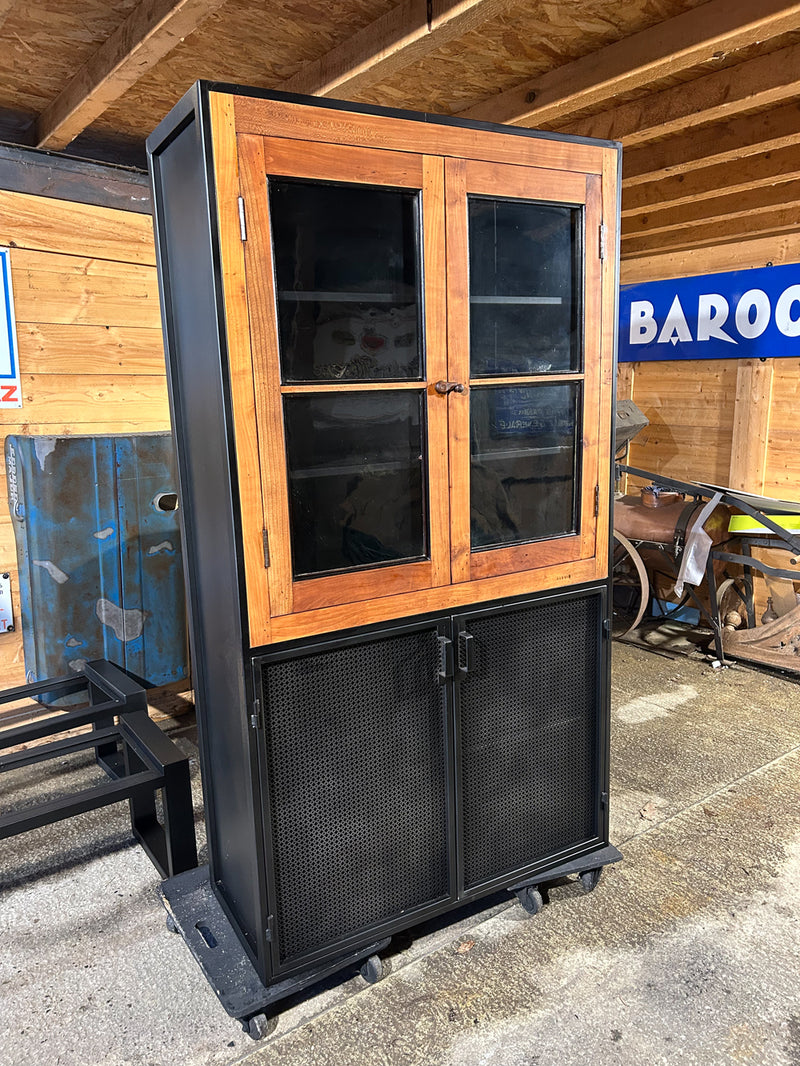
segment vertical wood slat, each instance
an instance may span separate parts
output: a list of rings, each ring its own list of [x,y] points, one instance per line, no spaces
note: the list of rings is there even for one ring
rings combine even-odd
[[[742,360],[737,367],[736,387],[729,481],[730,487],[758,494],[763,493],[767,471],[767,457],[774,374],[774,361]]]
[[[270,606],[268,582],[264,564],[262,491],[255,412],[256,406],[245,271],[245,259],[240,227],[238,204],[240,180],[232,101],[229,96],[210,94],[210,106],[214,140],[214,158],[222,280],[223,285],[232,401],[237,445],[237,470],[242,529],[244,565],[248,594],[248,620],[253,644],[266,643],[269,638]]]
[[[246,206],[247,234],[245,250],[250,326],[253,347],[252,372],[255,384],[255,405],[259,435],[257,448],[263,494],[261,522],[269,537],[270,563],[268,572],[269,602],[273,615],[287,614],[292,608],[292,572],[289,529],[288,478],[284,461],[270,462],[270,458],[284,455],[284,442],[276,305],[263,141],[260,137],[240,136],[238,140],[242,195]],[[251,640],[256,640],[256,622],[251,605]]]

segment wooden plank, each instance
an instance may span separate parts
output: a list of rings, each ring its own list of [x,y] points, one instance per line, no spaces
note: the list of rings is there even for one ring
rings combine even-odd
[[[428,482],[428,514],[432,571],[431,584],[435,586],[449,584],[451,577],[448,398],[436,392],[434,383],[448,377],[447,292],[447,274],[445,164],[442,158],[425,157],[423,164],[423,261],[425,332],[424,364],[428,382],[426,402]]]
[[[279,358],[279,345],[268,199],[265,190],[264,144],[261,137],[239,136],[238,147],[241,191],[246,205],[248,237],[245,247],[245,259],[249,325],[253,353],[252,370],[255,391],[254,401],[258,434],[257,450],[262,496],[260,513],[261,529],[267,532],[270,552],[270,564],[266,574],[268,582],[268,601],[271,614],[286,614],[291,608],[292,572],[289,529],[288,480],[284,456],[284,437]],[[255,610],[249,608],[250,638],[254,645],[270,640],[271,624],[269,617],[260,619]],[[254,512],[243,516],[252,535],[257,520]],[[264,594],[256,587],[259,596]]]
[[[601,578],[603,574],[599,561],[591,559],[527,571],[522,574],[510,574],[478,581],[473,581],[366,601],[358,605],[358,622],[364,625],[441,610],[450,610],[470,604],[524,594],[567,587]],[[299,614],[288,615],[273,619],[272,636],[275,641],[295,639],[351,627],[353,623],[353,604],[345,604]]]
[[[633,149],[625,153],[623,164],[623,180],[626,187],[688,172],[695,169],[719,164],[736,163],[744,157],[782,149],[795,145],[800,137],[800,111],[794,104],[771,111],[711,124],[668,138],[663,141]]]
[[[583,108],[596,107],[604,101],[714,59],[716,53],[733,51],[795,30],[800,16],[800,4],[783,0],[763,0],[757,10],[749,0],[711,0],[699,6],[533,79],[458,112],[461,116],[490,121],[534,125],[554,122]]]
[[[20,249],[12,249],[11,265],[17,323],[75,323],[160,328],[161,321],[156,271],[149,266]]]
[[[635,258],[630,256],[623,257],[621,264],[621,284],[635,284],[641,282],[763,266],[768,264],[791,263],[800,262],[800,233],[791,232],[775,237],[757,237],[720,243],[697,249],[692,249],[647,253]]]
[[[469,317],[469,261],[466,164],[464,160],[450,158],[445,160],[446,224],[446,244],[449,267],[447,274],[447,292],[448,380],[465,383],[470,380]],[[469,400],[468,393],[461,394],[453,392],[443,398],[448,405],[450,519],[451,531],[451,580],[455,583],[469,581],[471,544],[470,523],[470,487],[471,481]]]
[[[33,324],[18,323],[17,331],[20,365],[24,372],[35,375],[54,374],[88,374],[129,375],[133,374],[160,375],[165,374],[165,361],[161,329],[119,326],[49,323]]]
[[[163,428],[169,428],[169,411],[165,376],[120,375],[109,378],[104,374],[92,375],[32,375],[24,374],[20,377],[23,400],[22,412],[27,420],[37,424],[70,424],[76,427],[102,422],[135,420]],[[83,432],[96,432],[86,428]],[[12,417],[19,417],[14,411]]]
[[[559,125],[559,132],[592,137],[621,140],[627,150],[654,139],[685,131],[691,127],[727,119],[747,111],[782,105],[795,98],[800,90],[800,45],[793,45],[748,61],[660,91],[586,119]]]
[[[486,21],[502,16],[506,10],[514,6],[516,0],[439,0],[404,0],[395,7],[317,60],[307,64],[296,74],[278,86],[281,90],[325,96],[344,92],[351,98],[410,65],[419,62],[432,52],[457,39]]]
[[[623,252],[624,256],[652,254],[657,251],[677,249],[703,248],[716,245],[722,242],[759,235],[773,235],[792,234],[797,228],[798,213],[796,203],[791,205],[737,217],[713,220],[689,226],[680,226],[651,235],[633,235],[623,242]]]
[[[239,223],[238,202],[240,179],[235,132],[233,128],[233,103],[231,97],[214,94],[210,102],[214,150],[214,160],[220,249],[230,380],[236,442],[236,459],[250,637],[253,644],[263,644],[269,640],[271,610],[267,572],[265,566],[263,532],[266,528],[258,445],[254,372],[249,320],[244,250]],[[255,189],[243,183],[241,191],[249,201],[252,196],[265,201],[263,171],[258,175],[261,187]],[[257,214],[253,220],[256,229],[258,221]]]
[[[141,0],[125,20],[81,67],[65,88],[41,113],[37,122],[36,140],[39,147],[57,150],[63,148],[98,118],[108,108],[222,4],[225,0]]]
[[[800,454],[797,447],[797,412],[800,405],[800,360],[792,357],[773,360],[774,375],[767,446],[767,459],[764,491],[791,500],[800,500]]]
[[[129,411],[127,417],[117,420],[105,418],[92,422],[75,423],[72,419],[50,422],[31,421],[26,418],[27,407],[13,411],[15,419],[14,423],[3,423],[3,434],[62,436],[99,435],[119,434],[132,435],[148,432],[168,432],[171,428],[169,421],[131,418]]]
[[[120,261],[155,265],[155,251],[152,221],[149,216],[126,211],[0,190],[0,244],[23,248]]]
[[[722,221],[745,218],[754,220],[760,215],[767,215],[796,201],[800,195],[800,188],[796,181],[775,183],[768,188],[760,188],[703,199],[673,207],[627,216],[622,221],[622,235],[623,249],[627,249],[629,244],[636,246],[636,238],[652,237],[685,227],[695,228],[698,224],[713,219],[716,225]]]
[[[264,138],[264,173],[271,175],[285,175],[319,180],[322,174],[327,181],[341,181],[418,188],[422,186],[423,165],[421,156],[398,153],[377,154],[372,148],[349,147],[344,153],[339,145],[275,137]]]
[[[800,144],[786,148],[712,166],[642,184],[624,186],[622,217],[657,210],[668,205],[676,207],[719,196],[724,193],[733,194],[766,187],[778,182],[800,179]]]
[[[594,145],[562,142],[523,135],[517,136],[455,126],[442,126],[432,122],[403,121],[391,116],[363,114],[242,96],[235,99],[236,128],[238,132],[353,145],[424,154],[442,155],[445,143],[449,155],[473,159],[543,167],[548,169],[601,173],[606,149]]]
[[[747,359],[739,361],[737,372],[729,478],[727,483],[730,487],[756,494],[764,493],[774,372],[774,360],[763,361]]]

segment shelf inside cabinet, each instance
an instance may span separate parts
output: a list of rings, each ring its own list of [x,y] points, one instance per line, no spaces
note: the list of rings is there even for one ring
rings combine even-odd
[[[373,292],[357,291],[353,292],[312,290],[282,290],[277,293],[280,300],[294,300],[300,302],[331,302],[354,303],[413,303],[413,298],[406,295],[381,292]]]
[[[470,303],[477,304],[506,305],[527,305],[560,306],[564,303],[562,296],[540,296],[532,295],[514,296],[470,295]]]

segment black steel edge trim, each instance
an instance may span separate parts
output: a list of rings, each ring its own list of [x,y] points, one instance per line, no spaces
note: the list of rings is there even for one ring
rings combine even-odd
[[[147,214],[151,213],[151,196],[147,172],[138,168],[89,161],[73,156],[19,145],[0,144],[0,188],[8,191]]]
[[[265,89],[233,83],[200,79],[193,88],[203,95],[213,92],[300,104],[360,114],[397,118],[437,125],[508,134],[545,140],[611,148],[621,155],[622,145],[619,141],[597,139],[530,128],[427,112],[414,111],[325,97],[285,92],[273,89]],[[185,97],[162,122],[151,137],[164,137],[177,119],[177,114],[184,104]]]

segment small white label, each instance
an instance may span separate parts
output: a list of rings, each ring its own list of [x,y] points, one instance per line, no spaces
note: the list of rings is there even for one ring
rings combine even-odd
[[[10,574],[3,572],[0,576],[0,633],[9,632],[13,631],[14,627],[13,607],[12,603]]]

